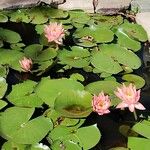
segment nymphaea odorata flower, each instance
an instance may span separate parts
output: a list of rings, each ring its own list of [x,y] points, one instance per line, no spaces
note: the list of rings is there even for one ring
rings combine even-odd
[[[62,44],[63,40],[62,39],[65,35],[65,31],[63,27],[62,28],[62,24],[59,24],[55,22],[56,23],[50,23],[49,25],[45,25],[44,32],[45,36],[48,40],[48,42],[54,42],[60,45]]]
[[[98,113],[100,115],[106,114],[110,112],[109,109],[109,108],[111,104],[111,102],[108,96],[109,95],[104,95],[104,92],[101,92],[97,97],[95,94],[92,101],[93,111]]]
[[[28,72],[31,71],[32,65],[33,63],[31,59],[29,58],[24,57],[23,59],[19,61],[20,64],[22,69],[24,72]]]
[[[115,95],[120,99],[123,101],[119,104],[118,104],[116,108],[120,108],[121,109],[128,107],[131,112],[134,112],[135,110],[135,108],[141,110],[145,110],[145,107],[139,102],[140,98],[140,90],[137,91],[135,85],[131,84],[130,83],[127,87],[125,84],[121,85],[123,86],[119,88],[118,86],[117,91],[115,91]]]

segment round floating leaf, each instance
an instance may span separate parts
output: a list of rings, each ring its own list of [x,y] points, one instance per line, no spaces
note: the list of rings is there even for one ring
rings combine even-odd
[[[92,65],[96,68],[101,72],[106,72],[112,74],[116,74],[122,71],[122,69],[118,62],[114,61],[111,57],[105,54],[100,51],[99,51],[95,53],[94,53],[91,59],[91,61]]]
[[[139,41],[144,42],[148,40],[147,33],[146,32],[141,25],[130,23],[125,23],[121,25],[120,28],[122,28],[123,31],[130,37],[134,39]]]
[[[89,37],[93,37],[94,41],[96,41],[98,43],[105,43],[110,42],[112,41],[114,37],[114,33],[110,30],[107,28],[98,26],[90,25],[92,26],[88,27],[81,28],[77,30],[76,31],[74,34],[75,38],[80,39],[78,38]]]
[[[77,130],[76,134],[81,141],[83,148],[84,149],[90,149],[96,145],[99,141],[101,136],[99,129],[98,129],[96,124],[91,126],[80,128]]]
[[[110,27],[119,25],[123,23],[123,17],[119,16],[121,15],[113,16],[108,16],[97,14],[93,14],[95,15],[91,14],[94,15],[92,17],[95,21],[96,23],[102,26],[103,26],[107,27],[106,26]]]
[[[74,11],[69,11],[70,19],[73,25],[75,25],[75,23],[84,24],[88,23],[90,19],[90,16],[86,13],[83,11],[76,11],[72,10]]]
[[[0,28],[0,39],[6,42],[11,43],[17,43],[21,41],[22,40],[19,34],[13,31],[6,29]]]
[[[29,121],[29,122],[22,124],[20,128],[15,132],[12,135],[13,139],[12,140],[17,143],[24,144],[32,144],[36,143],[40,141],[46,136],[49,131],[53,129],[53,124],[49,118],[46,118],[41,116],[39,117],[38,117]]]
[[[19,71],[21,71],[21,67],[19,63],[19,60],[22,60],[24,56],[24,53],[21,52],[16,50],[2,49],[0,49],[0,64],[3,65],[8,65],[10,67]]]
[[[2,137],[8,140],[11,139],[12,141],[13,137],[12,135],[15,134],[13,133],[19,129],[17,128],[22,126],[20,125],[22,125],[28,121],[32,115],[34,111],[34,109],[32,108],[23,108],[16,107],[12,107],[8,108],[5,112],[1,113],[0,122],[0,124],[1,128],[0,133]],[[22,137],[21,135],[20,139]]]
[[[100,46],[100,49],[104,56],[105,55],[106,55],[110,57],[116,62],[116,61],[121,64],[132,69],[138,69],[141,65],[141,61],[139,57],[131,51],[126,49],[127,48],[122,47],[117,44],[107,44]]]
[[[13,85],[11,93],[7,96],[8,100],[12,103],[17,106],[32,107],[38,107],[42,105],[43,101],[34,93],[34,89],[37,83],[29,80],[28,80],[24,82],[19,84]]]
[[[2,100],[0,100],[0,110],[6,106],[7,104],[8,103]]]
[[[136,52],[136,51],[140,50],[141,46],[141,43],[131,38],[127,35],[127,32],[126,34],[120,26],[115,34],[117,35],[118,39],[118,44],[122,46],[132,50]]]
[[[90,62],[90,57],[89,59],[90,53],[88,50],[81,47],[76,46],[72,46],[74,47],[71,47],[71,51],[67,50],[68,49],[64,49],[59,53],[58,57],[60,61],[61,64],[65,64],[71,66],[71,67],[80,68],[88,66]]]
[[[27,148],[27,146],[22,144],[17,144],[13,142],[9,141],[8,141],[4,143],[2,147],[2,150],[14,150],[12,149],[19,150],[23,150]]]
[[[132,83],[135,84],[136,88],[138,89],[142,88],[145,84],[145,80],[141,77],[137,75],[131,74],[125,74],[127,75],[123,75],[122,78],[124,80]]]
[[[75,135],[73,135],[71,136],[73,137],[69,139],[64,140],[63,142],[59,140],[55,141],[51,146],[52,149],[55,150],[59,150],[63,148],[64,147],[66,148],[64,149],[73,150],[82,150],[82,148],[78,145],[77,141],[78,140],[76,136],[75,138]],[[72,138],[73,138],[74,139],[76,139],[75,143],[73,140],[72,142]]]
[[[78,118],[87,117],[92,111],[91,106],[92,96],[89,92],[76,90],[67,90],[60,94],[56,99],[54,105],[54,109],[60,113],[63,116],[71,118]]]
[[[85,79],[83,78],[85,77],[78,73],[73,73],[70,77],[70,79],[82,81],[82,83]]]
[[[143,120],[145,121],[139,122],[132,127],[132,130],[141,135],[149,139],[150,139],[150,121],[149,121]]]
[[[45,15],[49,17],[50,18],[67,18],[68,16],[68,12],[66,11],[60,10],[62,9],[58,9],[47,7],[43,7],[43,10],[42,10],[44,14]]]
[[[98,95],[101,91],[105,91],[103,92],[109,94],[114,94],[114,90],[117,90],[115,89],[121,85],[117,82],[113,81],[97,81],[92,83],[91,83],[86,86],[85,89],[86,90],[93,94],[94,94]]]
[[[47,104],[51,107],[55,106],[54,105],[54,102],[57,96],[63,92],[65,89],[65,91],[68,90],[83,90],[84,88],[82,84],[76,81],[67,79],[66,78],[60,79],[54,79],[52,80],[47,78],[43,78],[36,88],[35,91],[40,98]]]
[[[43,24],[47,22],[48,20],[48,16],[47,15],[43,13],[43,8],[37,7],[35,7],[31,9],[27,12],[29,17],[31,18],[31,23],[34,24]]]
[[[2,77],[0,77],[0,99],[4,97],[2,96],[4,96],[7,89],[7,86],[6,79]]]
[[[145,150],[149,150],[150,144],[150,140],[148,139],[136,137],[129,137],[128,140],[128,147],[133,150],[138,150],[140,149],[143,150],[141,149]]]
[[[46,61],[51,59],[57,56],[57,51],[55,49],[51,48],[48,48],[40,52],[38,56],[35,60],[38,61]]]
[[[79,147],[79,145],[84,149],[89,149],[93,147],[97,144],[100,139],[101,135],[99,130],[96,125],[92,125],[92,126],[83,127],[75,130],[73,130],[69,128],[63,126],[59,126],[55,128],[51,132],[48,137],[54,141],[54,143],[59,140],[60,141],[62,141],[62,146],[64,142],[64,147],[65,145],[65,141],[71,140],[74,144],[78,144]],[[60,148],[60,145],[59,146]]]
[[[44,25],[37,25],[36,24],[35,29],[38,35],[39,33],[41,35],[44,31]]]
[[[0,14],[0,22],[3,23],[8,21],[8,17],[5,15],[1,13]]]
[[[25,55],[30,58],[34,60],[35,59],[36,59],[39,54],[42,50],[43,49],[43,45],[37,44],[33,44],[28,46],[24,49],[24,51]]]
[[[9,14],[10,20],[12,22],[18,22],[16,23],[21,22],[29,23],[30,22],[32,18],[28,16],[27,11],[26,9],[18,9],[20,10],[16,10]]]

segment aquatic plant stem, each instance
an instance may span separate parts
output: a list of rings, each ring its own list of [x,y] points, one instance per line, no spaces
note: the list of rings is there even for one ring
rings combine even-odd
[[[133,113],[134,115],[135,120],[136,122],[138,118],[137,115],[136,111],[135,109]]]

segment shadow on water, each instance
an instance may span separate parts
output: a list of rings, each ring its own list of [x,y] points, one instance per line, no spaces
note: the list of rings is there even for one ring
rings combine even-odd
[[[121,125],[127,121],[134,121],[133,114],[128,111],[125,111],[122,115],[122,112],[118,110],[114,110],[111,114],[100,116],[94,113],[91,114],[86,120],[83,126],[91,125],[96,123],[102,134],[102,137],[100,141],[92,150],[108,150],[109,148],[121,146],[126,148],[127,142],[127,138],[122,135],[119,131],[119,129],[120,125]],[[136,73],[144,78],[146,82],[146,84],[142,91],[141,96],[141,100],[145,107],[150,111],[150,60],[149,43],[145,43],[147,44],[143,45],[143,49],[138,54],[143,61],[142,67],[138,70],[137,69]],[[38,39],[35,31],[34,30],[34,26],[30,24],[26,24],[22,23],[21,25],[16,23],[8,23],[4,24],[0,24],[1,27],[5,27],[5,28],[14,30],[20,34],[22,38],[24,43],[27,45],[35,43],[38,43],[37,39]],[[11,90],[11,86],[14,84],[18,83],[22,80],[27,76],[14,71],[15,70],[10,70],[10,72],[7,78],[7,82],[10,84],[7,92],[9,93]],[[76,72],[80,73],[85,77],[86,81],[84,84],[99,80],[99,76],[94,75],[90,73],[87,73],[79,69],[74,70],[74,72]],[[70,70],[64,74],[60,74],[52,73],[53,69],[53,67],[49,73],[49,75],[53,78],[65,77],[69,77],[69,74],[74,73]],[[40,108],[35,111],[34,116],[37,116],[43,113],[43,110],[44,109]],[[41,78],[35,79],[34,75],[29,78],[35,81],[39,81],[40,79]],[[5,142],[5,140],[4,139],[0,139],[1,143]]]

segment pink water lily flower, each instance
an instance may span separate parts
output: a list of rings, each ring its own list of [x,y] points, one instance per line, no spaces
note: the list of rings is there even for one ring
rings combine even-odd
[[[117,91],[115,91],[115,95],[123,101],[119,104],[118,104],[116,108],[120,108],[122,109],[128,107],[131,112],[134,112],[135,110],[135,108],[141,110],[145,110],[145,107],[139,102],[140,98],[140,90],[137,91],[135,85],[131,84],[128,85],[130,86],[126,86],[125,84],[121,85],[123,86],[119,88],[118,86]]]
[[[106,114],[111,112],[109,110],[108,108],[110,107],[111,103],[111,102],[108,96],[109,95],[104,95],[104,92],[101,92],[97,97],[95,94],[92,101],[93,111],[98,113],[100,115]]]
[[[28,72],[31,71],[32,65],[33,63],[31,59],[29,57],[29,59],[25,57],[23,59],[19,61],[20,64],[22,69],[23,69],[24,72]]]
[[[49,25],[45,25],[44,31],[45,35],[45,36],[48,40],[48,42],[54,42],[60,45],[62,44],[63,40],[62,39],[65,35],[65,31],[63,27],[62,28],[62,24],[59,24],[55,22],[56,23],[50,23]]]

